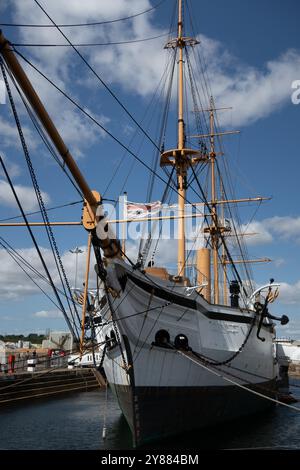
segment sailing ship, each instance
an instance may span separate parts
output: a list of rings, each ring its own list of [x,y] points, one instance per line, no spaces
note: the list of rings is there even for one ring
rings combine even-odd
[[[178,70],[178,95],[177,144],[169,149],[161,148],[160,165],[169,176],[168,185],[172,184],[174,175],[177,183],[171,189],[177,196],[178,254],[176,274],[171,274],[165,266],[154,265],[149,257],[150,235],[134,261],[127,257],[125,248],[115,236],[107,219],[100,194],[91,190],[20,65],[10,45],[1,34],[0,41],[2,57],[18,83],[85,197],[82,223],[89,233],[88,259],[93,246],[96,259],[96,271],[104,290],[101,300],[96,294],[94,308],[87,312],[88,294],[88,273],[86,278],[83,302],[81,349],[88,315],[97,325],[97,343],[102,345],[102,363],[109,384],[130,427],[135,445],[243,417],[263,410],[272,404],[267,398],[275,395],[278,370],[276,360],[274,316],[269,313],[268,306],[277,296],[273,281],[255,290],[250,280],[243,279],[236,265],[246,266],[248,261],[242,258],[235,263],[228,246],[228,236],[236,239],[237,247],[241,248],[244,238],[236,231],[233,217],[226,219],[225,214],[232,204],[245,201],[259,201],[263,198],[236,200],[227,198],[224,182],[219,176],[218,157],[221,153],[217,148],[221,136],[227,134],[217,129],[217,109],[211,97],[206,110],[194,108],[193,113],[199,123],[199,114],[207,112],[209,125],[208,132],[197,135],[197,145],[187,145],[191,140],[187,134],[187,111],[184,98],[186,88],[184,67],[187,62],[187,49],[197,47],[198,39],[186,36],[183,21],[184,0],[178,0],[177,37],[170,39],[165,47],[173,51]],[[196,280],[190,277],[190,262],[186,248],[186,204],[191,204],[195,211],[195,216],[203,217],[204,223],[200,224],[204,242],[200,248],[194,249]],[[202,210],[197,202],[190,202],[187,190],[190,185],[189,174],[198,184],[197,195],[201,198]],[[208,168],[210,191],[206,193],[197,173],[199,166]],[[281,323],[288,321],[286,317],[281,317]],[[224,279],[221,293],[221,275]],[[165,218],[158,214],[157,220]]]

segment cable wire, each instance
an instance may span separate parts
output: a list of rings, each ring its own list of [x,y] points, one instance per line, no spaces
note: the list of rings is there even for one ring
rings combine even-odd
[[[43,44],[35,43],[16,43],[12,42],[11,45],[18,47],[83,47],[104,46],[125,45],[130,44],[146,42],[167,36],[171,33],[169,31],[155,36],[144,38],[140,38],[132,40],[128,40],[112,42],[100,43],[94,43],[64,44],[42,43]]]
[[[117,22],[126,21],[132,19],[150,12],[156,9],[162,5],[166,0],[162,0],[152,7],[145,10],[141,12],[125,17],[109,20],[101,21],[86,23],[64,24],[59,24],[56,26],[63,27],[82,27],[99,25],[116,23]],[[40,24],[27,24],[5,23],[0,23],[1,26],[10,27],[17,27],[40,28],[52,28],[57,27],[51,24],[50,25]]]
[[[48,278],[61,309],[63,313],[65,319],[72,334],[73,338],[77,339],[77,337],[63,304],[59,296],[55,285],[46,264],[40,249],[35,238],[21,204],[5,166],[4,161],[0,155],[0,163],[2,167],[6,177],[9,185],[12,191],[18,206],[25,222],[31,238],[36,249],[40,259]]]
[[[83,202],[83,200],[79,200],[81,201],[77,201],[56,206],[48,208],[48,207],[46,208],[47,212],[58,209],[62,208],[67,207],[78,204],[82,204]],[[13,216],[8,218],[2,219],[0,219],[0,222],[6,222],[12,220],[18,219],[22,217],[23,216],[19,215],[17,216]],[[38,211],[34,211],[29,213],[25,213],[25,214],[27,217],[33,215],[40,214],[41,212],[39,209]]]
[[[126,107],[117,96],[100,76],[79,51],[72,43],[64,33],[54,21],[47,12],[40,4],[37,0],[34,1],[58,30],[81,59],[93,74],[100,82],[120,106],[135,124],[144,134],[155,147],[159,149],[159,148],[152,138],[149,135],[142,127]]]

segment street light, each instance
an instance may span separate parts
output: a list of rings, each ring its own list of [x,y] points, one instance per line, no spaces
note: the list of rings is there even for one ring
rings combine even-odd
[[[75,280],[74,287],[76,290],[77,284],[77,276],[78,260],[78,255],[79,253],[83,253],[83,251],[77,247],[73,250],[69,250],[70,253],[71,251],[71,253],[76,255],[76,259],[75,272]]]

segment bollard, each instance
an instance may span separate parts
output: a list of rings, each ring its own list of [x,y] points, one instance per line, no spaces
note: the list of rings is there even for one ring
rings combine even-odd
[[[30,372],[35,372],[36,369],[35,368],[37,363],[37,359],[36,358],[34,359],[28,359],[27,362],[27,371]]]

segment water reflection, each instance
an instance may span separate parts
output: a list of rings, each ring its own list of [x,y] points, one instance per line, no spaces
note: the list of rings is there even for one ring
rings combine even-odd
[[[15,406],[0,408],[0,449],[132,449],[131,434],[125,420],[121,414],[117,402],[109,390],[106,404],[104,389],[87,393],[79,393],[75,395],[52,399],[28,402]],[[253,448],[300,448],[300,413],[282,406],[277,406],[261,414],[209,429],[189,433],[167,440],[147,445],[147,449],[164,449],[185,450]],[[291,389],[294,395],[300,398],[300,381],[293,379]],[[106,408],[106,441],[102,439],[103,422]]]

